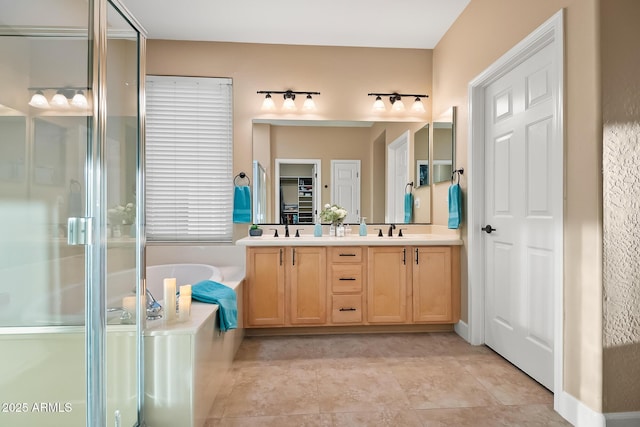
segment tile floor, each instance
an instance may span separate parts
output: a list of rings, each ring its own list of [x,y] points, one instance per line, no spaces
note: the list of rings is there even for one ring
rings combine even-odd
[[[395,427],[430,426],[570,426],[553,409],[552,394],[488,348],[471,346],[454,333],[425,333],[421,334],[386,334],[274,337],[247,337],[243,342],[222,388],[213,404],[206,427],[223,426],[293,426],[391,426]]]

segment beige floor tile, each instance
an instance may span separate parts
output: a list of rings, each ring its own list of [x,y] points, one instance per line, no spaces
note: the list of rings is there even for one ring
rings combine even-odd
[[[224,404],[223,417],[264,416],[291,414],[318,414],[319,410],[316,373],[312,370],[271,366],[249,367],[235,373],[236,377],[231,391]]]
[[[365,427],[423,427],[418,415],[412,410],[400,410],[398,411],[364,412],[357,412],[335,413],[331,414],[332,426]]]
[[[471,358],[462,363],[465,369],[484,385],[489,392],[501,403],[505,405],[548,404],[553,404],[553,397],[552,393],[504,359],[494,357],[490,359],[487,357],[480,357],[475,359]]]
[[[208,420],[204,427],[332,427],[330,414],[315,414],[313,415],[299,415],[277,416],[249,417],[214,419]]]
[[[392,410],[409,409],[409,401],[390,370],[381,366],[369,367],[341,368],[324,368],[318,369],[318,396],[321,412],[372,412],[384,410]]]
[[[433,357],[411,362],[399,363],[391,367],[392,372],[409,399],[412,408],[417,409],[442,408],[473,407],[499,404],[485,388],[485,387],[463,368],[463,366],[452,357]]]
[[[415,412],[425,427],[562,427],[572,425],[567,422],[548,405],[518,405],[514,406],[500,406],[473,408],[443,409],[419,410]]]

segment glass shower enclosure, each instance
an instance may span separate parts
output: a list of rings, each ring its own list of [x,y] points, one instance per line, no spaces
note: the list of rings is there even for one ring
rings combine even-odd
[[[141,100],[145,34],[119,1],[95,0],[0,0],[0,349],[0,426],[135,426],[142,422],[141,332],[144,325],[144,298],[144,259],[142,187],[143,111]]]

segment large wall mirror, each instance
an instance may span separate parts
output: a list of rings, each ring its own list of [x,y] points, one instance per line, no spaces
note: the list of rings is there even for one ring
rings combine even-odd
[[[433,183],[437,183],[451,180],[453,170],[455,163],[455,125],[456,107],[451,107],[432,122],[433,130],[433,156],[432,173]]]
[[[325,203],[338,203],[350,212],[347,222],[356,223],[364,216],[367,223],[403,222],[388,220],[389,195],[403,200],[407,182],[414,182],[416,158],[418,151],[421,161],[429,161],[428,137],[429,125],[424,122],[353,122],[255,119],[253,123],[253,162],[260,171],[258,178],[253,177],[252,182],[259,183],[251,189],[262,193],[254,196],[254,221],[267,224],[282,223],[312,224]],[[403,135],[408,135],[406,148],[402,152],[403,159],[394,163],[403,165],[404,181],[400,179],[391,187],[388,176],[389,146]],[[420,206],[416,206],[411,217],[413,223],[430,223],[430,194],[428,184],[425,180]],[[419,149],[414,148],[414,138],[418,131],[420,140],[426,128],[426,149],[421,142]]]

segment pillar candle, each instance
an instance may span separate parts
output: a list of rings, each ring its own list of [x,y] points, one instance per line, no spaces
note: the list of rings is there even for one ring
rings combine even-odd
[[[133,318],[135,318],[137,304],[136,303],[136,296],[127,296],[123,298],[122,305],[123,308],[132,315]]]
[[[172,322],[176,320],[176,278],[164,278],[164,317],[167,322]]]
[[[191,289],[191,285],[181,285],[180,288],[179,308],[178,313],[180,321],[187,321],[190,319],[191,303],[191,297],[192,293]]]

